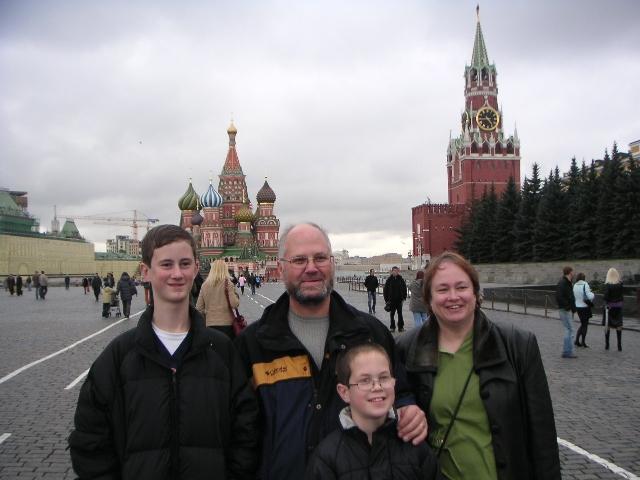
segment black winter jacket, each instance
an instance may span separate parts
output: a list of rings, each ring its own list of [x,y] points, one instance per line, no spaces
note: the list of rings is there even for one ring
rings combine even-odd
[[[262,419],[262,455],[261,480],[299,480],[303,477],[308,456],[324,437],[340,427],[339,413],[346,405],[337,394],[335,369],[336,357],[340,352],[353,345],[374,341],[386,349],[394,364],[394,375],[396,379],[396,408],[416,403],[409,390],[403,367],[396,360],[395,343],[389,331],[377,318],[360,311],[349,305],[337,293],[332,292],[330,307],[330,324],[325,345],[325,356],[319,372],[305,348],[291,331],[288,324],[289,297],[286,292],[273,304],[266,308],[261,319],[249,325],[235,340],[246,369],[258,394]]]
[[[383,291],[383,295],[386,302],[390,302],[394,304],[398,304],[407,299],[407,286],[405,281],[401,275],[393,276],[395,275],[390,275],[387,279]]]
[[[480,380],[480,394],[490,424],[493,448],[499,480],[561,480],[559,456],[553,410],[548,385],[537,342],[533,334],[510,326],[494,324],[487,319],[483,312],[477,310],[474,321],[473,354],[474,369]],[[436,318],[429,323],[402,336],[398,341],[401,357],[405,363],[409,381],[413,386],[418,404],[429,415],[434,382],[438,367],[438,323]],[[436,424],[431,417],[430,424]]]
[[[75,427],[69,439],[73,467],[80,479],[165,480],[254,479],[257,466],[257,402],[246,379],[236,350],[225,335],[205,327],[203,317],[191,307],[191,345],[176,370],[172,369],[166,356],[160,353],[158,342],[151,325],[154,310],[150,307],[143,313],[136,328],[121,335],[111,342],[94,363],[81,390],[75,415]]]
[[[135,285],[128,275],[123,275],[118,282],[117,287],[117,292],[120,296],[121,300],[125,301],[129,301],[132,299],[133,295],[137,295],[137,290]]]
[[[575,302],[575,298],[573,290],[573,286],[570,280],[563,276],[558,283],[556,289],[556,298],[557,304],[559,309],[575,312],[576,311]]]
[[[376,292],[377,289],[379,285],[379,282],[376,276],[372,275],[368,275],[365,279],[364,282],[365,288],[366,286],[367,291]]]
[[[342,428],[333,432],[321,442],[310,459],[305,476],[306,480],[434,480],[442,478],[439,473],[435,455],[425,441],[415,447],[411,442],[405,442],[397,436],[397,424],[395,420],[389,420],[372,435],[372,441],[370,445],[366,434],[355,426],[347,429]]]

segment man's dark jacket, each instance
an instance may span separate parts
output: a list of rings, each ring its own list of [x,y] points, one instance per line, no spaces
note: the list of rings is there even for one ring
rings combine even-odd
[[[537,342],[534,334],[505,325],[491,323],[482,312],[477,310],[473,328],[473,363],[475,373],[479,376],[480,394],[488,418],[497,470],[499,480],[561,480],[559,456],[553,410],[546,377]],[[407,376],[414,389],[418,405],[429,415],[435,377],[438,369],[438,321],[431,321],[419,329],[415,329],[400,338],[398,344],[401,357],[405,364]],[[430,424],[435,425],[434,419],[430,417]]]
[[[131,279],[128,274],[123,274],[117,284],[117,292],[120,296],[121,300],[125,301],[129,301],[132,299],[133,295],[137,295],[137,291],[136,287],[134,283]]]
[[[366,286],[367,291],[376,292],[377,289],[379,285],[379,282],[376,276],[372,275],[368,275],[365,279],[364,282],[365,288]]]
[[[396,305],[407,299],[407,286],[405,281],[402,276],[398,274],[399,275],[390,275],[386,281],[383,291],[383,295],[386,302],[390,302]]]
[[[442,479],[439,473],[436,457],[426,442],[415,446],[410,442],[405,442],[397,436],[397,425],[395,420],[388,420],[385,424],[373,433],[370,445],[366,434],[355,426],[345,429],[336,430],[320,443],[310,460],[305,475],[305,480],[347,479],[352,480],[413,480],[417,479],[430,480]]]
[[[258,405],[244,373],[239,357],[230,340],[223,334],[205,327],[204,320],[194,308],[189,309],[192,327],[186,341],[190,338],[191,344],[176,369],[171,367],[168,352],[163,353],[151,325],[153,310],[149,307],[141,317],[137,327],[117,337],[95,361],[81,390],[75,416],[75,427],[69,439],[73,467],[80,479],[148,479],[152,480],[245,479],[254,479],[258,457],[257,427]]]
[[[99,291],[102,286],[102,281],[98,276],[94,276],[92,279],[91,284],[94,291]],[[66,278],[65,281],[66,283]]]
[[[576,311],[575,302],[575,298],[573,290],[573,286],[570,280],[565,276],[563,276],[558,283],[556,289],[556,298],[557,304],[559,309],[575,312]]]
[[[319,372],[308,352],[288,326],[289,296],[285,292],[275,303],[266,308],[261,319],[249,325],[236,339],[236,345],[244,362],[247,375],[251,377],[257,392],[261,409],[262,433],[262,455],[261,480],[300,480],[304,474],[307,457],[324,437],[340,427],[339,413],[346,405],[336,393],[335,363],[338,354],[353,345],[372,342],[382,345],[387,351],[391,359],[396,360],[396,352],[393,338],[386,327],[376,318],[349,306],[338,293],[332,292],[330,307],[330,324],[325,345],[325,356]],[[394,360],[394,375],[397,379],[396,386],[396,407],[415,403],[409,391],[403,368]]]

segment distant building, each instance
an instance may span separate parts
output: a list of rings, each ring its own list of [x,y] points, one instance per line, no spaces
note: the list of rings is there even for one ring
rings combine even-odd
[[[106,251],[109,253],[121,253],[132,256],[137,256],[141,255],[141,250],[140,241],[132,239],[128,236],[122,235],[117,235],[115,239],[107,239],[106,244]]]
[[[197,244],[200,264],[206,271],[215,259],[222,258],[228,263],[230,270],[258,272],[272,278],[277,276],[277,257],[280,221],[274,214],[276,195],[266,180],[256,196],[257,208],[254,213],[250,202],[245,178],[236,149],[237,129],[232,122],[226,131],[229,137],[229,146],[225,162],[219,177],[218,189],[213,188],[213,178],[209,179],[208,189],[200,197],[195,191],[190,180],[186,193],[177,201],[180,212],[180,225],[193,234]]]
[[[630,143],[629,146],[629,150],[631,154],[633,159],[636,161],[640,161],[640,140],[636,140],[636,141]]]
[[[458,137],[449,139],[446,162],[448,182],[448,204],[433,204],[429,201],[412,208],[412,230],[413,256],[419,264],[445,250],[453,248],[468,205],[493,186],[498,196],[504,191],[510,178],[520,187],[520,141],[515,127],[513,135],[508,135],[505,131],[503,116],[498,100],[497,73],[496,67],[489,60],[478,15],[474,46],[470,65],[465,67],[465,103],[461,119],[461,132]]]

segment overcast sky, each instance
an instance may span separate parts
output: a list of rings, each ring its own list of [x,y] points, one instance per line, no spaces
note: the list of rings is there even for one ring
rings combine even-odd
[[[319,222],[329,230],[334,248],[361,255],[396,252],[406,255],[411,246],[411,207],[426,201],[447,202],[446,153],[449,135],[460,135],[460,114],[464,104],[464,66],[470,62],[476,25],[476,3],[471,1],[184,1],[86,1],[0,0],[0,187],[29,191],[29,211],[40,219],[41,226],[50,229],[54,204],[62,214],[130,214],[133,208],[164,223],[178,223],[177,201],[186,190],[189,176],[198,194],[204,193],[211,173],[216,187],[228,148],[227,127],[232,116],[238,130],[237,149],[253,204],[266,175],[277,196],[275,211],[283,225],[304,220]],[[521,141],[523,177],[536,161],[545,175],[557,165],[567,171],[572,155],[580,161],[600,158],[615,139],[624,152],[631,141],[640,139],[640,2],[636,0],[584,1],[504,1],[482,1],[480,15],[489,57],[498,70],[499,99],[508,136],[516,124]],[[105,227],[78,220],[79,231],[99,248],[116,234],[130,234],[128,227]]]

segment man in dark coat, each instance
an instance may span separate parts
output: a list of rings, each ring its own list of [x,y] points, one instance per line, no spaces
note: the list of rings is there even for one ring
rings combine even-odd
[[[393,337],[378,319],[354,308],[333,290],[335,267],[329,239],[325,231],[315,224],[303,223],[288,228],[280,234],[279,257],[279,272],[287,290],[274,304],[267,307],[261,319],[249,325],[235,340],[248,376],[252,376],[252,383],[259,397],[262,416],[262,464],[259,479],[264,480],[298,480],[303,478],[308,456],[325,436],[339,428],[339,412],[346,405],[337,394],[335,368],[337,356],[351,345],[374,342],[383,346],[393,361],[396,357]],[[426,438],[426,425],[425,414],[413,404],[413,397],[407,394],[404,372],[400,365],[394,361],[394,376],[399,379],[396,385],[396,407],[399,413],[398,434],[403,440],[417,444]]]
[[[367,290],[369,314],[375,314],[377,291],[379,286],[379,282],[375,274],[374,269],[370,269],[369,275],[365,278],[364,283]]]
[[[563,342],[563,347],[562,358],[577,358],[573,349],[574,345],[573,340],[573,325],[572,318],[573,314],[576,310],[575,303],[575,299],[572,282],[573,276],[573,268],[566,265],[563,269],[563,276],[558,283],[556,289],[556,299],[559,311],[560,319],[565,329],[565,334]]]
[[[94,362],[80,393],[69,443],[73,468],[80,479],[156,480],[255,479],[258,453],[257,402],[244,373],[240,359],[230,340],[224,335],[205,326],[203,317],[190,305],[189,296],[198,267],[195,243],[189,232],[175,225],[161,225],[150,230],[142,241],[143,275],[152,285],[155,293],[154,307],[147,308],[136,327],[117,337]]]
[[[99,300],[99,296],[102,285],[102,281],[99,276],[97,272],[92,279],[91,284],[95,297],[97,303]]]
[[[390,331],[395,333],[395,313],[398,312],[398,332],[404,332],[404,323],[402,309],[403,303],[407,296],[407,285],[403,278],[399,273],[399,268],[394,266],[385,284],[383,291],[384,298],[386,303],[385,310],[389,309],[390,317]]]
[[[133,295],[137,295],[137,290],[135,284],[127,272],[123,272],[119,281],[118,281],[116,293],[119,295],[123,306],[123,316],[129,319],[131,303]]]

